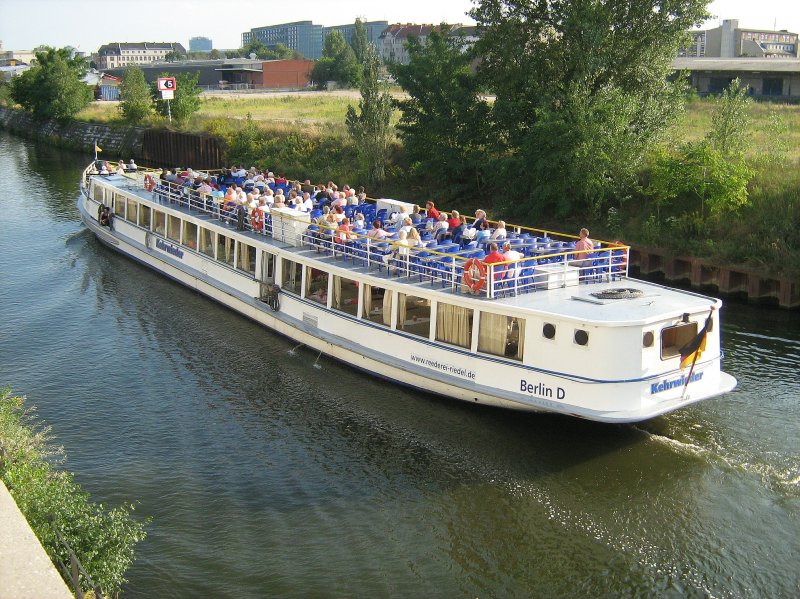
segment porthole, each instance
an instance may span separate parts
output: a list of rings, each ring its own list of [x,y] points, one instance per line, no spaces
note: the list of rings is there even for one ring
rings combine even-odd
[[[643,336],[643,347],[648,348],[653,346],[654,342],[654,333],[651,331],[646,331]]]
[[[554,339],[556,333],[556,329],[555,325],[549,323],[545,323],[543,327],[543,336],[548,339]]]
[[[574,335],[574,342],[579,345],[584,346],[588,345],[589,336],[587,331],[580,329],[576,329]]]

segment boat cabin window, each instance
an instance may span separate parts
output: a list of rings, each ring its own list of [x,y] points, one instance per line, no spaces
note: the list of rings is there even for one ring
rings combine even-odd
[[[217,260],[228,265],[233,266],[234,264],[234,240],[221,234],[217,234]]]
[[[407,294],[398,293],[398,306],[397,329],[420,337],[429,338],[430,332],[431,300]]]
[[[328,298],[328,288],[329,274],[325,271],[306,266],[306,282],[305,297],[310,300],[321,304],[327,306]]]
[[[381,287],[363,284],[363,317],[375,323],[387,326],[391,326],[392,306],[392,292]]]
[[[125,198],[117,194],[112,194],[114,201],[114,214],[119,217],[124,218],[125,208]]]
[[[478,343],[478,351],[515,360],[522,360],[523,355],[525,331],[525,320],[516,317],[485,312],[481,312],[480,319]]]
[[[104,188],[99,185],[94,184],[92,188],[92,196],[94,200],[101,203],[103,202]]]
[[[237,269],[245,272],[253,276],[255,275],[255,271],[256,251],[254,247],[241,242],[237,242],[238,246],[237,251]]]
[[[139,208],[138,224],[141,227],[149,230],[151,226],[151,207],[141,204]]]
[[[438,302],[437,307],[436,332],[436,340],[448,343],[469,349],[471,346],[473,323],[473,309]]]
[[[136,223],[137,221],[137,204],[138,204],[135,200],[131,199],[127,199],[126,218],[129,222]]]
[[[301,290],[302,274],[302,264],[289,260],[283,258],[282,265],[282,277],[281,286],[283,290],[299,295]]]
[[[201,226],[199,229],[199,248],[200,252],[214,259],[215,236],[214,232]]]
[[[673,326],[664,328],[661,333],[661,359],[666,359],[680,355],[680,350],[694,338],[697,334],[698,329],[696,321],[695,322],[683,323]]]
[[[168,219],[167,238],[176,242],[180,242],[181,225],[181,220],[178,216],[170,215],[169,214]]]
[[[197,249],[197,236],[198,228],[196,224],[192,222],[188,221],[184,221],[183,225],[182,244],[192,249]]]
[[[261,275],[260,279],[264,282],[274,282],[275,270],[275,256],[268,252],[262,250]]]
[[[334,276],[333,280],[332,299],[331,307],[354,316],[358,316],[358,284],[353,280],[338,276]]]
[[[154,210],[154,231],[158,234],[164,236],[166,231],[166,215],[163,211]]]

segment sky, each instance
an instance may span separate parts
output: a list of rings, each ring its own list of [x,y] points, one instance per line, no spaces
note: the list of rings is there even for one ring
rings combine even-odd
[[[442,22],[474,24],[466,14],[472,7],[472,0],[396,0],[391,2],[376,0],[294,0],[287,2],[270,2],[265,0],[81,0],[0,0],[0,39],[4,50],[30,50],[39,45],[72,46],[84,52],[95,52],[104,42],[180,42],[188,49],[189,38],[197,36],[210,37],[218,50],[240,47],[241,33],[255,27],[304,20],[327,26],[353,23],[355,19],[437,24]],[[740,28],[769,29],[776,27],[800,34],[800,0],[714,0],[708,5],[713,17],[703,28],[716,27],[722,19],[738,19]]]

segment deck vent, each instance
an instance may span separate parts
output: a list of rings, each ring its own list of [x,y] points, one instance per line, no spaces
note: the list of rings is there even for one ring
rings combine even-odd
[[[556,333],[556,329],[555,325],[549,323],[545,323],[543,327],[542,333],[545,338],[550,339],[554,339]]]
[[[643,347],[648,348],[653,346],[654,342],[654,333],[651,331],[646,331],[643,336]]]
[[[575,330],[574,337],[574,342],[581,346],[585,346],[588,344],[589,336],[587,331],[580,329]]]

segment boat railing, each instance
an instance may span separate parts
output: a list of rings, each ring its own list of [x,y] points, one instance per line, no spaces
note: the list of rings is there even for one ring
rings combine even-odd
[[[628,276],[629,246],[617,243],[601,242],[593,250],[575,251],[572,241],[556,241],[548,231],[544,237],[536,237],[527,233],[513,233],[508,242],[523,256],[520,260],[485,263],[486,249],[473,242],[464,247],[455,242],[431,243],[424,246],[410,247],[392,238],[377,240],[360,231],[345,232],[333,227],[303,221],[304,231],[298,240],[299,244],[320,254],[349,262],[354,266],[385,271],[388,275],[409,281],[426,282],[435,287],[485,297],[489,299],[519,295],[562,287],[615,280]],[[223,196],[200,193],[196,190],[163,180],[154,180],[151,192],[153,200],[163,204],[186,208],[232,227],[259,235],[273,237],[272,220],[269,211],[264,211],[260,218],[255,218],[258,209],[227,205]],[[146,171],[138,171],[125,186],[147,188]],[[281,214],[284,220],[300,220]],[[557,234],[567,240],[573,236]]]

